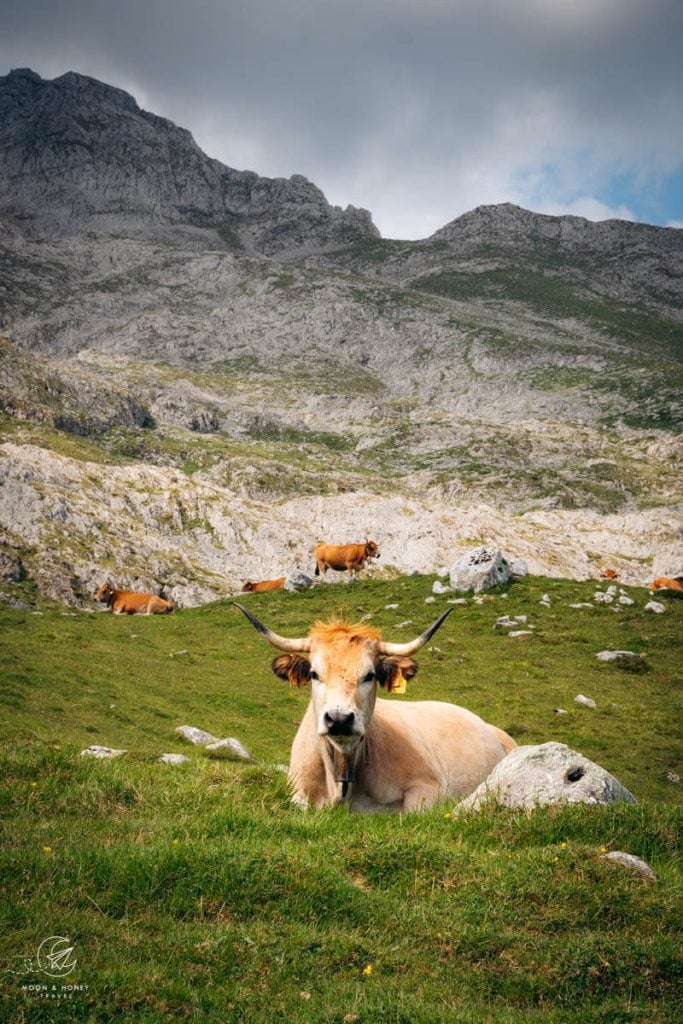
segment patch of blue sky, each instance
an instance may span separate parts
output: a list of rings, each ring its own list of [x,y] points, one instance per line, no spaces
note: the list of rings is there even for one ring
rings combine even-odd
[[[521,204],[540,212],[557,213],[574,213],[596,220],[614,216],[662,226],[683,226],[683,163],[670,171],[646,172],[639,168],[610,172],[605,166],[598,168],[592,154],[588,151],[578,153],[566,162],[551,162],[517,169],[512,184]]]

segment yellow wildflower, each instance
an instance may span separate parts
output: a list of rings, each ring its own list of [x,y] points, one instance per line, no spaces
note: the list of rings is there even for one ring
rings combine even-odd
[[[44,845],[42,848],[44,853],[51,853],[53,848],[47,845]]]
[[[367,964],[363,969],[363,974],[366,976],[370,976],[373,972],[373,968],[372,964]]]

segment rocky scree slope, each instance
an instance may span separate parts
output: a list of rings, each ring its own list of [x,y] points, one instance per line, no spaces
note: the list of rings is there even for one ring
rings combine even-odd
[[[0,315],[7,337],[0,348],[4,502],[0,493],[0,522],[42,587],[57,579],[60,596],[85,595],[104,570],[115,570],[119,584],[172,585],[180,603],[226,592],[242,577],[280,575],[322,538],[376,534],[404,571],[433,568],[439,545],[485,540],[507,521],[512,554],[524,552],[536,571],[589,576],[609,551],[632,582],[647,582],[654,561],[672,573],[681,537],[681,333],[683,232],[638,225],[544,217],[507,205],[476,209],[420,243],[382,240],[365,211],[333,208],[307,179],[274,180],[232,170],[202,154],[186,131],[143,110],[124,92],[74,73],[48,83],[25,69],[0,79]],[[264,540],[263,530],[308,501],[321,503],[299,532]],[[533,529],[538,547],[529,550],[516,518],[530,512],[551,517]],[[132,501],[123,516],[106,482],[114,471]],[[583,530],[597,510],[608,526]],[[224,516],[248,524],[231,534]]]

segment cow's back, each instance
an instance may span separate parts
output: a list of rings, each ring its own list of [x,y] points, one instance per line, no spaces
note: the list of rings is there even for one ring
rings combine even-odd
[[[441,791],[441,798],[467,796],[517,744],[502,730],[486,722],[469,710],[453,704],[434,701],[412,702],[378,698],[368,738],[371,749],[370,771],[391,779],[397,787],[408,789],[420,773],[432,779]]]

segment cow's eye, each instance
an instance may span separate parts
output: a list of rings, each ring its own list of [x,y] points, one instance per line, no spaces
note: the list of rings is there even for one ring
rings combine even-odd
[[[370,671],[361,679],[361,683],[365,683],[368,684],[373,682],[377,679],[374,671]]]
[[[309,679],[312,681],[319,681],[319,677],[318,674],[315,670],[311,669],[309,672]]]

